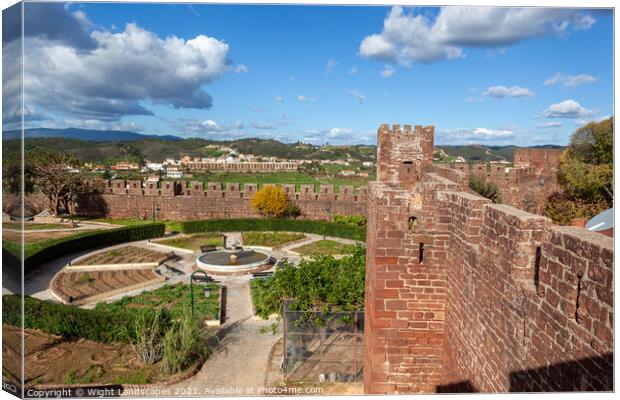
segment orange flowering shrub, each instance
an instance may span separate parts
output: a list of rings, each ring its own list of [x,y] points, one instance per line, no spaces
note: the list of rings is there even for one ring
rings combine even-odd
[[[266,185],[256,192],[251,201],[252,207],[262,215],[269,217],[282,217],[286,214],[288,205],[288,199],[283,189],[272,185]]]

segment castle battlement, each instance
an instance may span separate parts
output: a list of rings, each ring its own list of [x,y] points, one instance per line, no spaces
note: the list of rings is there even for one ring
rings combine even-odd
[[[399,127],[379,127],[379,181],[370,184],[367,199],[367,231],[364,388],[366,393],[459,392],[466,391],[501,392],[613,390],[613,239],[581,228],[556,226],[547,218],[504,204],[495,204],[469,190],[469,174],[483,174],[500,185],[503,194],[532,192],[546,185],[539,180],[556,158],[543,151],[525,151],[520,154],[519,168],[508,169],[484,165],[454,169],[442,165],[425,166],[429,151],[425,146],[434,139],[414,134],[402,134]],[[403,165],[410,165],[411,171],[403,170]]]
[[[310,200],[329,200],[333,201],[344,200],[355,202],[365,202],[367,187],[357,187],[341,185],[336,189],[335,185],[295,184],[280,184],[232,183],[212,182],[204,183],[200,181],[173,181],[145,182],[141,180],[126,180],[117,179],[105,181],[102,194],[144,196],[186,196],[236,198],[250,197],[263,186],[270,185],[281,187],[291,200],[303,199]]]

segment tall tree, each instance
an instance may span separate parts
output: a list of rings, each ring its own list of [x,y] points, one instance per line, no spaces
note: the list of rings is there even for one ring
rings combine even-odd
[[[79,162],[75,157],[67,154],[43,151],[39,150],[33,150],[27,152],[25,156],[25,170],[37,189],[48,197],[50,210],[57,215],[62,210],[70,213],[74,211],[74,205],[78,196],[92,190],[85,182],[83,174],[78,170]]]
[[[613,184],[613,117],[602,121],[589,123],[573,133],[570,143],[561,155],[558,180],[563,191],[550,194],[545,204],[545,214],[551,218],[557,223],[568,224],[575,218],[590,218],[602,211],[613,206],[614,189]]]

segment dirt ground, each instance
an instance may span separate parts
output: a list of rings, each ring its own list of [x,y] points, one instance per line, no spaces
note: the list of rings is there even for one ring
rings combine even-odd
[[[69,341],[64,341],[60,337],[46,334],[37,330],[25,329],[25,383],[32,386],[50,384],[127,383],[141,384],[162,381],[171,378],[162,373],[159,364],[149,365],[142,364],[129,346],[121,344],[103,344],[85,340]],[[3,361],[3,378],[9,378],[15,375],[14,371],[19,371],[19,328],[3,325],[3,341],[2,345]]]
[[[57,293],[63,296],[70,297],[75,301],[114,290],[144,282],[160,278],[160,275],[150,268],[143,268],[139,269],[132,269],[97,271],[72,271],[60,272],[54,280],[52,289]]]
[[[77,264],[82,265],[105,265],[114,264],[137,263],[157,262],[165,258],[167,254],[139,247],[131,246],[127,246],[121,248],[100,252],[84,259],[80,260]]]

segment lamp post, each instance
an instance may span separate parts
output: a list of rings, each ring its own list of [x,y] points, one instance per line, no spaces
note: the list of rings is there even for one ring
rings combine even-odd
[[[201,272],[204,276],[206,282],[208,280],[208,276],[206,272],[201,270],[196,270],[190,274],[190,298],[192,317],[194,320],[195,316],[195,307],[194,300],[193,285],[194,275]]]

